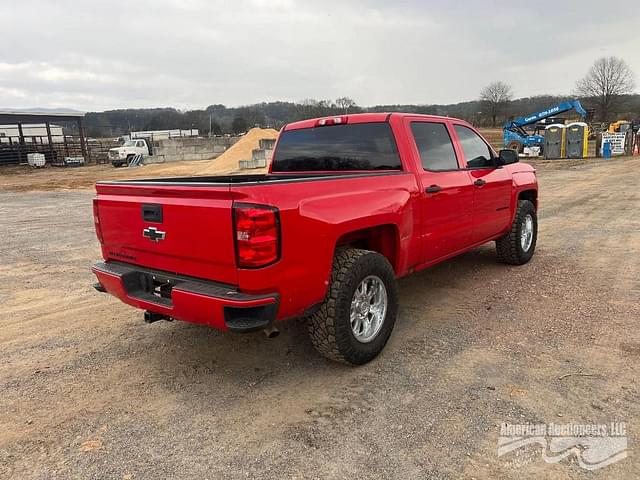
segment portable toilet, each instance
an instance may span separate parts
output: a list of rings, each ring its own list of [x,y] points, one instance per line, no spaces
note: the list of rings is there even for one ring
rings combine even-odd
[[[545,159],[559,159],[564,158],[565,129],[566,131],[565,125],[559,124],[553,124],[545,127],[544,144],[544,155]]]
[[[588,149],[588,138],[589,132],[587,123],[581,122],[575,122],[566,126],[565,135],[565,150],[567,158],[572,159],[586,158]]]

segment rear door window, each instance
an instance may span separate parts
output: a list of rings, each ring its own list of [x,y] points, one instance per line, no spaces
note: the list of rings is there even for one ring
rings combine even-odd
[[[451,138],[444,123],[428,122],[411,122],[411,128],[420,156],[423,168],[431,171],[454,170],[459,168],[457,159]]]
[[[365,123],[355,124],[336,125],[285,131],[281,133],[272,163],[272,172],[307,171],[383,170],[402,170],[401,162],[392,130],[388,123]]]

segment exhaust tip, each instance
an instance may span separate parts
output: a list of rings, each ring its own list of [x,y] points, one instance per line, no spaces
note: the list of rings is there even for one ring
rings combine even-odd
[[[268,338],[272,339],[278,337],[280,333],[279,329],[275,327],[269,327],[265,329],[264,328],[264,332],[267,337]]]
[[[172,321],[171,317],[161,314],[149,311],[145,311],[144,314],[144,321],[148,324],[163,320]]]

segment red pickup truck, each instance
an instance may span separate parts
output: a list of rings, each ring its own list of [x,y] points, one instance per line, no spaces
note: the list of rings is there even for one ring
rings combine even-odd
[[[490,241],[495,241],[498,260],[511,264],[524,264],[533,256],[537,235],[537,180],[533,167],[521,163],[513,150],[495,151],[471,125],[453,118],[397,113],[369,113],[307,120],[289,124],[281,130],[268,174],[98,182],[94,207],[94,221],[104,260],[92,266],[98,281],[95,288],[116,296],[126,303],[145,310],[145,321],[178,319],[236,332],[262,330],[277,334],[278,321],[305,316],[313,345],[326,357],[351,364],[363,364],[374,358],[384,347],[395,324],[398,306],[397,278],[422,269]]]

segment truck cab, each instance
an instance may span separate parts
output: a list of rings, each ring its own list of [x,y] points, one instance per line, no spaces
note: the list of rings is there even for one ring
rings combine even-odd
[[[128,166],[131,160],[137,155],[141,155],[143,158],[151,154],[150,144],[149,146],[146,139],[130,139],[125,141],[123,145],[119,147],[111,148],[109,151],[108,157],[114,167]]]

